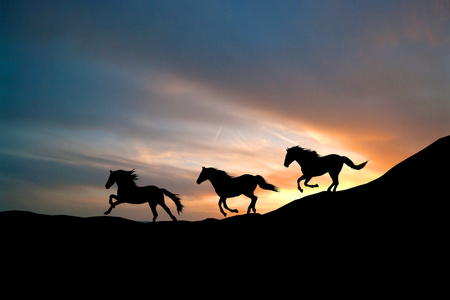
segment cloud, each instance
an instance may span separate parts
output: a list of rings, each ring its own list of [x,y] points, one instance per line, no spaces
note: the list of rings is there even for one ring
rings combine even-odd
[[[36,187],[33,197],[43,199],[48,195],[46,207],[65,207],[57,197],[66,190],[74,194],[81,186],[86,192],[81,206],[105,200],[103,186],[108,169],[138,169],[142,184],[156,184],[183,194],[198,207],[212,208],[203,201],[215,197],[207,187],[193,185],[201,165],[219,167],[235,175],[251,172],[266,175],[283,188],[296,180],[299,169],[286,170],[282,165],[286,147],[298,144],[315,149],[322,154],[336,153],[370,161],[367,171],[374,177],[441,136],[448,134],[450,112],[448,14],[445,1],[374,2],[361,4],[357,1],[329,2],[279,2],[143,1],[102,3],[95,1],[51,1],[43,3],[12,1],[3,5],[1,14],[2,82],[2,105],[0,109],[2,178],[14,183],[8,190],[9,199],[27,195],[19,186],[26,183]],[[342,182],[355,180],[350,175]]]

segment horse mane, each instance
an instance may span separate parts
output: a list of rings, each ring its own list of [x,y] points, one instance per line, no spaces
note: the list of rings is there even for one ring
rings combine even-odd
[[[233,177],[231,176],[226,172],[225,171],[214,168],[210,167],[212,168],[208,168],[212,171],[214,171],[215,174],[219,177],[226,179],[232,179]]]
[[[116,172],[117,176],[121,179],[126,180],[128,180],[134,183],[133,181],[137,181],[138,180],[138,176],[139,175],[135,174],[135,169],[134,169],[130,171],[118,170]]]
[[[317,158],[321,157],[317,152],[307,148],[303,148],[299,146],[295,146],[287,149],[290,151],[293,150],[298,153],[300,153],[308,158]]]

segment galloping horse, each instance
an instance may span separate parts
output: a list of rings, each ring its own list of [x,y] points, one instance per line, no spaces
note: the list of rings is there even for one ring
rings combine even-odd
[[[154,223],[158,215],[155,207],[159,204],[169,215],[173,221],[177,221],[176,217],[172,215],[171,211],[164,202],[164,194],[174,201],[177,208],[178,215],[184,209],[177,194],[173,194],[164,189],[153,186],[137,187],[134,181],[137,180],[137,175],[133,173],[136,171],[134,169],[130,171],[116,170],[118,171],[110,171],[110,175],[105,186],[108,190],[115,182],[118,186],[117,195],[111,194],[109,200],[110,208],[103,214],[108,215],[115,206],[124,203],[139,204],[148,203],[153,214],[153,221]],[[116,199],[117,201],[113,203],[111,199]]]
[[[332,179],[332,183],[329,187],[327,191],[330,192],[334,185],[334,193],[339,183],[338,177],[344,163],[351,168],[358,170],[362,169],[367,163],[367,161],[359,165],[355,165],[348,157],[333,154],[322,157],[317,154],[317,152],[297,146],[293,147],[287,149],[287,153],[285,158],[284,165],[287,168],[295,160],[300,166],[303,174],[297,181],[298,188],[301,193],[303,191],[300,186],[300,181],[305,180],[304,185],[311,188],[318,187],[318,184],[312,185],[307,184],[312,177],[320,176],[328,172]]]
[[[232,177],[224,171],[213,168],[208,168],[202,167],[202,170],[196,182],[200,184],[206,180],[210,180],[217,194],[220,198],[218,204],[221,212],[226,218],[226,214],[222,208],[222,202],[226,210],[231,212],[238,213],[238,209],[231,209],[227,207],[226,200],[228,198],[235,197],[243,194],[251,199],[251,202],[247,211],[248,215],[252,209],[255,214],[256,210],[255,205],[258,198],[253,194],[258,184],[263,189],[270,190],[278,192],[277,188],[271,184],[267,183],[262,176],[258,175],[255,176],[247,174],[237,177]]]

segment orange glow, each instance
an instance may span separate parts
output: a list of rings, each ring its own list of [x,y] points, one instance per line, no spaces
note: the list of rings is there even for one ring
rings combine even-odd
[[[209,181],[197,186],[196,181],[202,166],[216,167],[234,176],[245,174],[260,175],[280,189],[279,193],[256,189],[258,213],[266,213],[296,199],[327,190],[332,181],[328,174],[311,179],[311,184],[319,184],[318,188],[305,188],[302,194],[297,189],[297,180],[303,173],[296,162],[286,169],[283,165],[287,147],[298,145],[315,150],[320,155],[336,154],[349,157],[356,165],[368,161],[364,169],[357,171],[344,166],[339,177],[338,192],[372,181],[406,158],[448,133],[450,126],[449,76],[450,48],[447,1],[371,1],[363,2],[330,1],[322,6],[318,1],[286,2],[282,5],[275,1],[191,1],[186,5],[174,5],[167,1],[148,1],[108,2],[108,9],[75,0],[69,14],[64,5],[55,6],[45,1],[10,1],[6,7],[6,33],[1,35],[3,57],[8,58],[2,72],[9,82],[2,87],[0,146],[1,210],[27,210],[43,213],[59,213],[83,216],[100,216],[108,207],[108,196],[118,190],[116,186],[107,191],[104,186],[110,170],[137,170],[139,186],[154,185],[179,194],[186,208],[179,220],[199,220],[207,218],[222,218],[217,205],[218,197]],[[152,220],[149,206],[124,204],[113,210],[112,215],[143,221]],[[244,214],[250,201],[245,196],[229,199],[229,205]],[[170,220],[162,210],[158,220]],[[167,204],[174,211],[174,203],[166,197]],[[91,25],[96,19],[94,35]]]

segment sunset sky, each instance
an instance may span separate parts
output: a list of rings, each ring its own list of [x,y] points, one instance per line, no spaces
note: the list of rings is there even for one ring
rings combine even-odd
[[[213,166],[236,176],[246,173],[262,175],[266,180],[280,188],[279,193],[257,189],[257,212],[265,213],[294,200],[326,189],[332,182],[328,175],[312,179],[310,184],[319,183],[319,189],[305,188],[302,195],[296,188],[296,180],[302,173],[296,162],[286,169],[283,165],[287,147],[298,145],[316,150],[321,156],[333,153],[347,156],[357,164],[370,160],[365,168],[357,171],[344,166],[338,190],[343,190],[374,180],[396,164],[443,136],[450,135],[450,17],[448,0],[407,1],[249,1],[245,0],[203,1],[0,1],[0,211],[25,210],[48,214],[63,214],[87,217],[101,215],[108,207],[108,196],[116,191],[116,186],[109,190],[104,187],[111,170],[135,168],[140,178],[138,185],[157,185],[180,195],[186,211],[178,219],[197,220],[222,217],[217,206],[218,197],[208,181],[198,186],[195,182],[203,166]],[[149,206],[124,204],[115,208],[111,215],[146,221],[152,220]],[[229,207],[245,212],[251,200],[243,196],[227,200]],[[170,220],[159,207],[159,220]],[[175,213],[174,203],[166,197],[166,202]]]

